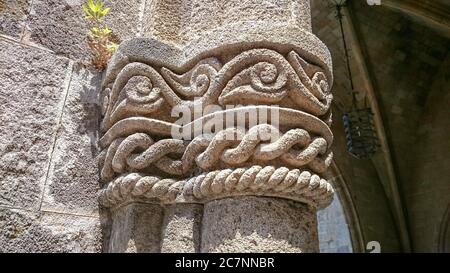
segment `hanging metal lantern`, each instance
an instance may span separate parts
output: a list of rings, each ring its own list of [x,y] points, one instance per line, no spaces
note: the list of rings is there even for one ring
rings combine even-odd
[[[352,109],[343,115],[343,119],[347,144],[347,148],[350,154],[360,159],[366,159],[372,157],[375,153],[379,146],[373,119],[374,114],[372,112],[365,101],[365,107],[358,107],[356,97],[357,93],[354,87],[352,73],[350,66],[349,56],[342,20],[343,16],[342,9],[346,4],[345,0],[340,2],[335,1],[336,17],[338,18],[342,37],[346,60],[347,71],[351,88],[352,102]]]
[[[343,115],[343,119],[347,143],[347,147],[350,154],[360,159],[365,159],[369,158],[373,156],[377,150],[379,146],[374,124],[373,119],[373,114],[370,108],[364,108],[360,109],[354,109],[348,112]]]

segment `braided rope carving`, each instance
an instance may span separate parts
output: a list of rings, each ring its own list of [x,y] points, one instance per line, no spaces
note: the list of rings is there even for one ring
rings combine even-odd
[[[238,165],[247,161],[252,158],[256,160],[266,161],[273,160],[278,158],[288,165],[295,167],[301,167],[306,165],[312,170],[318,173],[324,172],[331,162],[332,156],[332,152],[326,153],[328,145],[324,138],[320,137],[312,139],[307,131],[302,129],[293,129],[280,136],[275,142],[269,143],[262,143],[271,139],[270,136],[281,134],[274,126],[266,124],[261,124],[253,127],[246,133],[238,128],[229,128],[222,131],[215,135],[204,152],[199,155],[196,159],[197,165],[206,170],[213,168],[216,163],[220,160],[230,165]],[[300,150],[294,149],[297,144],[305,148]],[[237,140],[229,139],[229,136],[235,135]],[[236,147],[232,148],[227,148],[235,145],[238,143]]]
[[[204,170],[214,170],[221,161],[230,166],[239,166],[251,160],[266,161],[278,159],[289,166],[298,167],[306,166],[316,173],[323,173],[331,163],[333,153],[328,151],[327,141],[321,137],[312,138],[306,130],[300,129],[293,129],[288,131],[272,143],[268,142],[272,136],[281,134],[276,127],[266,124],[261,124],[253,127],[246,133],[240,128],[229,128],[221,131],[214,136],[198,136],[187,145],[182,140],[172,139],[165,139],[155,142],[151,137],[144,133],[135,133],[125,138],[120,138],[113,141],[107,150],[101,174],[103,179],[111,179],[115,173],[124,173],[127,169],[136,170],[142,170],[152,165],[168,174],[180,176],[187,176],[195,163]],[[167,155],[179,155],[179,160],[171,158]],[[302,149],[295,149],[298,145]]]
[[[290,169],[283,167],[277,168],[273,166],[254,166],[247,168],[225,169],[205,173],[185,180],[165,179],[154,176],[147,176],[137,173],[130,173],[121,175],[100,191],[99,198],[100,203],[106,207],[112,207],[128,201],[139,199],[155,199],[162,203],[185,202],[197,202],[201,203],[213,199],[239,195],[258,195],[273,196],[291,199],[307,203],[311,206],[319,209],[327,206],[331,202],[334,192],[333,187],[324,179],[307,171],[302,171],[298,169]]]

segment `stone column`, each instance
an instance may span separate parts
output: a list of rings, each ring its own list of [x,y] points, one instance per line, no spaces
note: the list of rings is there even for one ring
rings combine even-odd
[[[205,210],[203,221],[201,252],[315,252],[319,251],[316,214],[315,210],[299,202],[292,201],[276,198],[245,196],[212,201],[205,204]]]
[[[332,160],[331,146],[333,139],[330,129],[331,115],[330,111],[332,75],[330,54],[325,45],[312,34],[309,0],[266,1],[154,0],[147,11],[152,14],[150,22],[145,22],[145,37],[124,41],[108,66],[102,93],[103,102],[102,137],[99,144],[104,149],[100,158],[101,177],[105,184],[100,193],[100,204],[114,210],[125,205],[142,203],[162,206],[164,215],[160,240],[153,240],[156,249],[166,252],[229,252],[240,251],[263,252],[318,252],[316,211],[330,204],[334,191],[326,179],[326,171]],[[115,217],[117,229],[126,229],[125,217]],[[156,212],[154,226],[159,225],[160,214]]]
[[[119,207],[112,211],[112,218],[113,218],[109,245],[108,252],[126,252],[130,253],[143,252],[160,252],[161,238],[161,230],[163,219],[163,211],[160,205],[154,204],[147,204],[133,203]]]

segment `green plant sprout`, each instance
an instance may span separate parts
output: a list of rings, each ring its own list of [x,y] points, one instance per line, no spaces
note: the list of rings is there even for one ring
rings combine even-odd
[[[110,9],[109,7],[105,7],[104,3],[100,0],[88,0],[82,6],[85,18],[89,22],[90,30],[87,35],[88,44],[93,53],[92,62],[93,66],[99,70],[103,70],[111,57],[117,50],[118,44],[112,41],[112,30],[106,26],[106,25],[103,21],[104,17],[109,13]]]

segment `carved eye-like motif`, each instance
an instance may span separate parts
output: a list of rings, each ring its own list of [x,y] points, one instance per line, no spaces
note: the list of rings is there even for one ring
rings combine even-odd
[[[262,62],[253,66],[250,70],[251,83],[252,87],[259,91],[266,92],[275,93],[285,86],[287,81],[286,74],[281,71],[279,71],[275,65],[271,63],[266,62]]]
[[[286,72],[275,65],[275,64],[267,62],[259,62],[252,66],[243,70],[237,74],[229,81],[219,97],[219,101],[222,105],[232,103],[250,103],[267,102],[274,103],[283,99],[287,94],[286,88],[287,80]]]
[[[127,98],[130,102],[140,104],[151,103],[155,101],[161,97],[160,90],[161,89],[153,87],[152,83],[150,79],[144,76],[134,76],[128,81],[123,90],[125,91]]]
[[[203,64],[198,66],[193,70],[190,81],[190,89],[183,93],[187,97],[193,97],[193,96],[197,97],[201,96],[206,93],[210,85],[212,77],[213,78],[217,72],[217,71],[209,65]]]
[[[328,82],[324,73],[322,72],[318,72],[316,73],[315,73],[312,79],[313,84],[317,86],[320,90],[322,92],[319,92],[320,94],[325,95],[330,93]],[[320,96],[320,99],[325,99],[325,96]]]
[[[154,85],[149,77],[140,75],[130,77],[124,84],[122,89],[116,88],[120,91],[107,97],[105,95],[104,108],[107,104],[105,111],[106,111],[104,122],[102,124],[103,129],[109,128],[113,123],[130,116],[137,115],[145,115],[153,113],[159,110],[164,102],[164,98],[160,89]]]
[[[252,81],[255,85],[255,80],[259,79],[262,83],[267,84],[273,83],[276,79],[278,72],[276,66],[272,64],[263,62],[265,63],[260,63],[256,65],[252,71]]]
[[[166,68],[162,68],[161,72],[167,82],[173,89],[176,93],[186,99],[203,96],[206,92],[210,89],[212,80],[215,78],[222,65],[216,58],[208,58],[201,61],[189,71],[181,75],[176,74]]]
[[[209,86],[210,82],[210,80],[207,75],[203,74],[196,76],[195,81],[193,85],[192,85],[194,89],[194,93],[198,94],[196,95],[201,95],[205,93],[207,90]]]
[[[296,53],[293,51],[288,54],[288,60],[292,67],[295,73],[292,79],[292,85],[295,92],[291,92],[290,96],[296,104],[305,110],[316,115],[324,115],[329,110],[333,96],[331,94],[328,82],[329,80],[320,67],[307,62]]]

